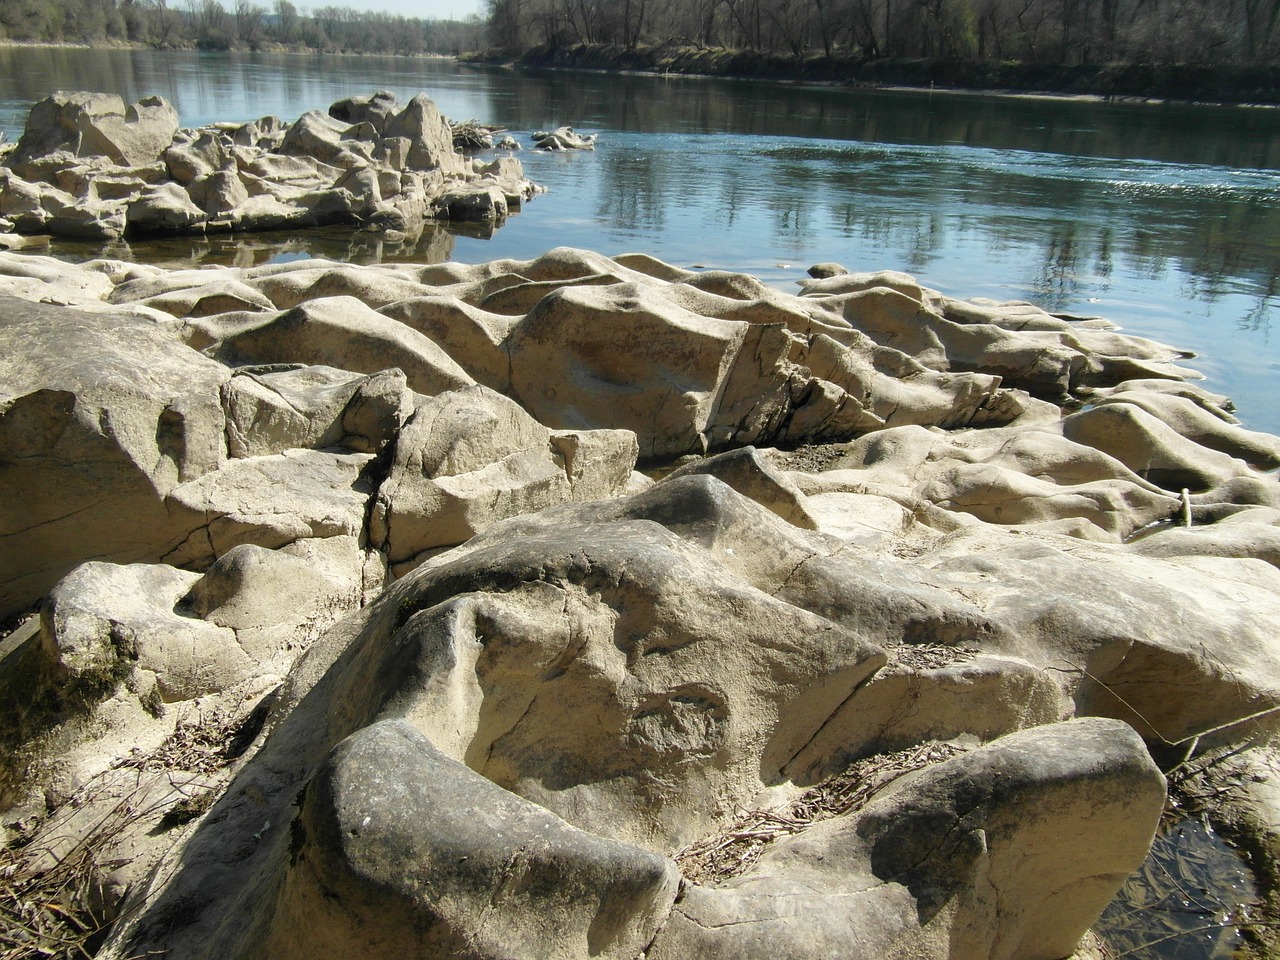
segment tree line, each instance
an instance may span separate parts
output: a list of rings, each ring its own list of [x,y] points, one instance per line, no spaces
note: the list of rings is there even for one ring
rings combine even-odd
[[[1267,65],[1280,63],[1280,0],[486,0],[489,42],[511,53],[543,46],[613,44],[631,50],[643,45],[675,44],[697,48],[726,48],[800,57],[810,55],[957,60],[1013,60],[1030,63],[1077,65],[1096,63],[1169,63]]]
[[[128,43],[166,48],[237,49],[306,49],[314,51],[413,55],[433,53],[454,55],[475,49],[483,43],[484,24],[479,15],[464,21],[429,20],[327,5],[312,10],[299,8],[290,0],[274,0],[271,6],[248,0],[182,0],[172,3],[168,0],[5,0],[0,5],[0,39],[29,42]]]

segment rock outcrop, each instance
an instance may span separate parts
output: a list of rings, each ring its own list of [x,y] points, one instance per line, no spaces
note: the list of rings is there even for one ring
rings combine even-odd
[[[96,239],[159,234],[191,234],[288,229],[329,224],[351,224],[402,237],[420,234],[426,221],[445,220],[498,223],[536,193],[516,160],[507,156],[486,164],[455,151],[449,124],[424,93],[401,105],[387,92],[335,102],[328,114],[313,110],[289,125],[272,116],[238,126],[221,124],[198,129],[180,129],[176,110],[159,96],[127,106],[115,95],[62,91],[34,105],[21,141],[0,172],[0,214],[19,232]]]
[[[1279,441],[1236,424],[1225,399],[1194,386],[1177,350],[1027,305],[951,300],[898,273],[853,274],[828,264],[794,296],[739,274],[684,271],[649,258],[556,249],[530,261],[365,267],[311,260],[259,267],[170,271],[107,260],[78,265],[0,252],[0,502],[0,614],[28,619],[0,643],[0,808],[31,850],[74,839],[98,852],[94,908],[117,920],[102,955],[236,958],[436,955],[655,958],[891,957],[1032,960],[1069,955],[1147,849],[1166,796],[1161,762],[1273,742],[1280,711]],[[435,115],[376,97],[335,105],[335,119],[235,132],[232,147],[279,137],[343,163],[365,148],[361,137],[325,141],[337,124],[406,144],[428,141]],[[704,869],[697,857],[733,846],[736,818],[755,809],[782,825],[737,862]],[[103,834],[121,807],[147,812]],[[164,116],[137,113],[137,141]],[[180,162],[206,180],[194,147]]]

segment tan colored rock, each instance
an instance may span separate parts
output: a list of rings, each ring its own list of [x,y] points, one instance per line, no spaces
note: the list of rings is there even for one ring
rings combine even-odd
[[[818,525],[808,512],[804,495],[795,484],[779,471],[752,446],[689,463],[668,475],[668,479],[704,474],[716,477],[743,495],[764,506],[788,522],[805,529],[817,529]]]
[[[129,204],[127,210],[127,225],[143,232],[180,232],[208,219],[209,214],[193,202],[189,194],[176,183],[167,183],[153,186],[143,191],[140,196]]]
[[[366,508],[372,491],[362,475],[372,456],[368,454],[345,454],[308,450],[290,450],[277,455],[229,460],[218,470],[171,489],[166,504],[177,513],[201,517],[202,523],[164,556],[165,561],[182,567],[205,567],[237,545],[249,543],[274,549],[302,539],[347,536],[359,538],[363,532]]]
[[[131,671],[143,671],[165,701],[188,700],[228,688],[251,675],[258,664],[238,645],[235,631],[203,620],[179,608],[199,576],[162,565],[137,564],[124,566],[92,562],[79,566],[53,589],[43,620],[43,643],[51,658],[73,683],[105,685],[108,689]]]
[[[81,93],[58,93],[34,105],[25,132],[9,162],[21,175],[25,163],[59,150],[66,150],[76,156],[106,156],[119,165],[136,165],[155,161],[172,140],[178,128],[177,112],[161,97],[148,97],[126,108],[120,97],[109,94]]]
[[[341,265],[320,261],[298,262],[295,269],[281,271],[268,268],[257,268],[246,271],[245,280],[273,302],[280,309],[288,309],[308,301],[341,296],[358,298],[365,306],[378,309],[400,300],[424,296],[428,291],[411,277],[387,271],[373,271],[350,265]]]
[[[1242,428],[1223,411],[1214,409],[1191,397],[1143,389],[1129,392],[1116,392],[1099,401],[1099,406],[1126,403],[1138,408],[1162,421],[1182,437],[1204,447],[1244,461],[1250,465],[1265,470],[1280,467],[1280,439],[1270,435]]]
[[[434,103],[423,93],[413,97],[406,106],[387,122],[384,133],[387,138],[403,138],[409,141],[407,165],[418,170],[438,169],[447,177],[460,176],[465,169],[466,163],[463,157],[454,150],[452,133],[447,122]]]
[[[1118,402],[1095,407],[1067,417],[1062,424],[1064,436],[1073,441],[1096,449],[1116,458],[1143,478],[1167,490],[1206,490],[1235,478],[1252,476],[1249,467],[1242,461],[1199,444],[1181,435],[1165,422],[1133,404]]]
[[[1024,960],[1070,956],[1096,916],[1145,855],[1164,804],[1164,780],[1131,730],[1119,723],[1083,719],[1018,733],[894,784],[859,813],[835,817],[775,844],[745,876],[717,887],[691,887],[646,953],[655,960],[685,957],[790,958],[835,955],[866,960],[882,957],[946,957],[952,960]]]
[[[789,404],[789,369],[785,359],[786,341],[760,342],[760,352],[747,348],[748,339],[759,342],[762,328],[699,316],[678,308],[639,285],[621,284],[602,287],[571,287],[545,296],[514,330],[508,340],[511,357],[512,395],[539,420],[555,428],[623,428],[638,434],[642,458],[706,451],[713,432],[736,436],[741,419],[748,422],[740,442],[750,442],[760,431],[762,421],[778,420]],[[748,398],[726,388],[739,358],[764,376],[752,378],[753,393]]]
[[[69,269],[65,262],[49,257],[30,254],[16,256],[7,255],[0,259],[0,290],[6,295],[34,302],[47,302],[88,307],[99,307],[114,289],[114,282],[105,270],[92,269],[90,264],[78,269]]]
[[[283,313],[268,315],[260,325],[241,329],[222,339],[213,350],[217,357],[235,365],[288,362],[330,366],[371,375],[394,365],[404,372],[410,389],[428,396],[473,383],[472,378],[435,343],[421,334],[378,313],[352,297],[339,296],[308,301]]]
[[[530,417],[514,402],[481,386],[445,392],[421,405],[400,433],[390,474],[379,490],[371,524],[371,540],[385,547],[391,564],[401,564],[426,551],[460,544],[498,520],[569,501],[615,497],[624,491],[637,455],[635,436],[625,431],[591,431],[556,435]]]
[[[389,226],[406,233],[419,233],[425,220],[437,217],[493,223],[537,192],[513,157],[474,167],[453,150],[449,126],[426,95],[418,95],[402,108],[385,98],[365,98],[359,110],[347,103],[347,110],[378,117],[378,125],[364,121],[348,124],[314,110],[287,127],[274,117],[243,125],[219,124],[199,130],[178,130],[176,112],[160,98],[148,98],[126,109],[118,96],[61,92],[34,107],[29,126],[0,185],[0,216],[9,216],[15,229],[94,239],[120,239],[128,226],[134,233],[172,233],[262,230],[340,223]],[[188,191],[189,203],[181,201],[170,187]]]
[[[680,887],[679,874],[669,859],[577,830],[543,809],[511,795],[440,752],[408,723],[392,721],[367,728],[340,745],[307,790],[298,854],[289,871],[280,905],[255,956],[290,959],[349,952],[378,957],[413,951],[424,955],[597,957],[630,960],[646,946],[662,923]]]
[[[22,774],[0,763],[0,791],[18,782],[30,812],[87,792],[133,741],[152,751],[175,722],[145,712],[165,708],[245,716],[244,757],[209,778],[218,800],[161,865],[145,851],[118,884],[143,878],[102,955],[121,958],[162,950],[192,958],[460,949],[504,959],[532,944],[551,955],[752,956],[1052,957],[1066,955],[1144,847],[1162,787],[1133,730],[1164,760],[1271,741],[1280,727],[1280,572],[1275,547],[1280,487],[1264,470],[1270,441],[1231,423],[1226,401],[1181,381],[1170,350],[1118,334],[1100,319],[1053,316],[1026,304],[951,300],[899,276],[833,277],[799,298],[720,270],[695,277],[650,261],[560,249],[533,260],[356,268],[320,261],[173,273],[109,260],[84,267],[1,255],[0,287],[91,302],[66,328],[42,305],[0,394],[0,470],[41,468],[19,482],[23,523],[41,510],[85,551],[113,550],[123,514],[155,584],[104,563],[71,574],[99,582],[45,662],[51,698],[86,707],[35,745],[67,763]],[[729,827],[742,810],[800,801],[808,788],[937,739],[967,755],[901,779],[853,811],[774,843],[742,877],[671,892],[670,853]],[[631,416],[650,450],[719,452],[656,484],[633,472],[638,445],[630,431],[599,426]],[[8,668],[31,661],[31,638],[0,642],[0,697],[22,687]],[[71,462],[120,488],[109,528]],[[1042,397],[965,364],[989,347]],[[817,439],[838,443],[788,452],[732,447]],[[351,175],[385,198],[390,176]],[[1180,475],[1201,481],[1192,496],[1167,486]],[[399,208],[380,209],[381,225],[408,225]],[[401,182],[418,203],[424,189],[407,170]],[[373,143],[376,110],[357,133]],[[83,406],[109,384],[111,403]],[[237,165],[257,146],[233,144]]]
[[[870,679],[861,691],[836,712],[811,743],[792,760],[786,772],[798,783],[815,783],[844,771],[851,762],[877,752],[891,752],[932,740],[949,741],[972,737],[984,742],[1025,729],[1061,721],[1073,715],[1073,705],[1051,674],[1021,659],[975,654],[972,649],[905,645],[891,650],[889,665]]]
[[[287,155],[311,158],[343,170],[347,170],[372,162],[372,139],[359,125],[355,127],[332,118],[322,112],[313,110],[304,114],[291,126],[282,143],[281,152]],[[374,133],[370,127],[367,133]]]
[[[253,664],[255,674],[284,675],[302,653],[342,615],[361,606],[366,598],[365,559],[358,536],[336,536],[319,539],[301,539],[275,550],[249,544],[237,545],[218,558],[191,586],[184,600],[192,614],[211,624],[234,631],[236,642]]]
[[[1076,713],[1111,716],[1128,721],[1152,743],[1171,745],[1202,735],[1205,746],[1241,735],[1229,725],[1280,702],[1280,654],[1267,623],[1280,613],[1280,571],[1261,560],[1207,556],[1133,557],[1109,544],[1091,544],[1067,538],[994,536],[979,526],[954,535],[929,554],[927,566],[975,601],[1007,633],[997,648],[1054,670],[1076,703]],[[1274,729],[1274,716],[1263,729]]]
[[[1149,523],[1169,518],[1179,509],[1179,501],[1107,454],[1057,435],[1050,427],[1009,427],[942,435],[913,426],[879,431],[851,444],[837,466],[843,469],[823,480],[804,481],[807,493],[890,493],[899,498],[909,490],[911,498],[951,511],[968,514],[990,523],[1013,525],[1046,524],[1077,518],[1087,523],[1088,536],[1118,541]]]
[[[402,373],[396,369],[369,376],[316,366],[281,369],[241,369],[223,386],[222,401],[227,414],[228,453],[233,457],[249,457],[281,453],[289,449],[346,446],[358,452],[376,453],[393,440],[413,406]]]
[[[8,299],[0,313],[0,334],[5,355],[26,358],[8,370],[0,384],[0,590],[0,609],[9,614],[30,606],[75,565],[92,557],[124,562],[158,558],[184,540],[201,522],[200,516],[173,509],[164,500],[175,487],[217,469],[226,456],[218,389],[229,376],[226,369],[182,346],[151,321],[117,313],[92,313]]]
[[[500,393],[508,393],[510,389],[510,358],[505,343],[518,319],[489,313],[452,296],[414,296],[392,302],[381,308],[380,312],[421,333],[439,345],[475,380]]]

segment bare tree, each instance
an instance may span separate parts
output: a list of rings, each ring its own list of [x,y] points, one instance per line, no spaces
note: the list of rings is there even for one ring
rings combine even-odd
[[[235,0],[234,13],[235,32],[238,39],[251,47],[255,47],[261,42],[264,31],[264,24],[267,11],[264,7],[249,0]]]

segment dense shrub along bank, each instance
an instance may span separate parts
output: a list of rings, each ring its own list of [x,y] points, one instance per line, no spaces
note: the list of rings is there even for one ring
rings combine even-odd
[[[192,0],[171,6],[166,0],[10,0],[0,5],[0,41],[117,45],[123,43],[164,48],[308,50],[330,52],[396,54],[455,54],[478,47],[485,27],[478,16],[463,21],[426,19],[358,10],[336,5],[301,9],[289,0],[276,0],[268,5],[250,0]]]
[[[872,58],[854,55],[791,55],[737,50],[687,47],[668,44],[639,46],[633,49],[607,44],[542,45],[513,57],[494,50],[465,59],[481,61],[511,61],[530,67],[613,70],[839,83],[945,87],[1125,97],[1141,97],[1241,103],[1280,104],[1280,65],[1231,66],[1188,63],[1110,63],[1070,65],[1021,61],[963,60],[932,58]]]

